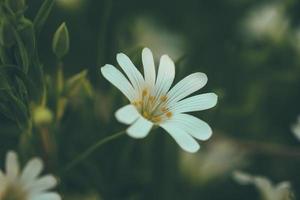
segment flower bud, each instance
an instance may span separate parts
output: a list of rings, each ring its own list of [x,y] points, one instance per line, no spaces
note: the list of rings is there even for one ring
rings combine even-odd
[[[57,58],[61,59],[68,53],[69,49],[69,33],[67,27],[65,23],[62,23],[57,30],[54,35],[52,43],[52,46],[54,54],[58,57]]]
[[[50,111],[47,107],[39,106],[35,108],[33,114],[33,121],[36,126],[37,124],[37,126],[50,124],[53,120],[53,115],[51,111],[51,109]]]

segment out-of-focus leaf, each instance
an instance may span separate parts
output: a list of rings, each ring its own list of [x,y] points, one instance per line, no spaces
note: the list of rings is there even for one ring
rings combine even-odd
[[[34,24],[35,30],[37,34],[38,35],[43,27],[53,7],[55,1],[53,0],[45,0],[39,10],[34,20]]]
[[[90,87],[86,84],[88,83],[85,83],[87,74],[87,70],[84,70],[82,71],[68,79],[66,82],[66,84],[63,92],[63,96],[71,96],[75,94],[81,87]],[[87,89],[90,90],[91,88]]]
[[[25,18],[22,18],[22,20],[20,20],[18,27],[18,31],[21,38],[24,44],[24,46],[27,51],[29,57],[31,57],[34,55],[35,45],[36,45],[35,34],[33,24],[31,21]]]
[[[10,48],[11,47],[15,44],[16,41],[14,37],[14,29],[12,25],[6,20],[5,19],[0,21],[0,45]]]
[[[28,54],[25,47],[23,42],[19,34],[16,30],[13,31],[16,41],[17,41],[18,51],[18,52],[20,56],[21,62],[19,63],[22,67],[23,71],[27,74],[29,69],[29,61]],[[18,58],[17,55],[16,58]]]
[[[3,65],[4,64],[12,64],[12,58],[8,55],[8,51],[7,50],[4,46],[0,45],[0,59]]]
[[[18,76],[25,84],[26,86],[26,88],[32,88],[32,89],[34,88],[34,84],[32,82],[24,72],[20,70],[18,66],[14,65],[0,65],[0,74],[5,74]]]
[[[5,0],[6,6],[11,9],[14,13],[18,14],[22,13],[25,9],[26,7],[25,0]]]

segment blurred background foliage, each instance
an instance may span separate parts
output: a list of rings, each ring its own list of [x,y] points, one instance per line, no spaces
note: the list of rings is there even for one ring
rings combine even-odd
[[[299,103],[300,99],[300,2],[296,0],[274,1],[260,0],[193,0],[183,1],[177,0],[153,1],[121,0],[56,0],[46,22],[42,27],[34,20],[43,2],[52,1],[28,0],[24,11],[26,17],[18,19],[13,27],[19,34],[23,42],[29,59],[28,63],[23,59],[19,44],[14,37],[13,42],[7,46],[1,44],[1,49],[7,49],[8,58],[14,58],[7,63],[1,58],[0,131],[0,155],[2,159],[8,149],[18,149],[24,160],[34,155],[40,156],[47,162],[49,171],[60,175],[61,182],[58,190],[68,199],[185,199],[234,200],[259,199],[259,194],[254,187],[241,186],[231,178],[232,172],[238,169],[268,177],[276,183],[286,180],[290,182],[296,197],[300,197],[300,143],[289,129],[300,113]],[[155,130],[144,140],[135,140],[126,136],[99,149],[82,163],[61,176],[60,172],[71,160],[97,140],[125,128],[114,119],[114,111],[126,102],[123,96],[99,75],[99,68],[107,63],[116,64],[115,55],[119,52],[124,52],[132,58],[137,66],[141,66],[141,49],[146,46],[151,48],[157,60],[161,54],[168,54],[176,61],[177,81],[192,72],[201,71],[208,75],[209,83],[201,92],[214,91],[219,95],[219,104],[212,110],[196,114],[213,126],[214,136],[207,142],[202,143],[200,152],[192,155],[182,152],[171,138],[160,129]],[[69,35],[68,54],[59,57],[53,53],[53,36],[60,25],[59,31]],[[22,32],[23,29],[35,32],[29,40]],[[5,18],[1,9],[1,22]],[[30,55],[30,40],[33,51]]]

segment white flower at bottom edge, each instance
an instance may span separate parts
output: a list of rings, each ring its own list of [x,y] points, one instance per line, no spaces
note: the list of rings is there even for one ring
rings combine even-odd
[[[22,172],[21,173],[17,155],[14,151],[9,151],[6,156],[5,169],[5,174],[0,169],[0,200],[58,200],[62,200],[59,194],[55,192],[47,191],[56,186],[57,180],[51,175],[47,175],[40,177],[39,176],[43,169],[43,164],[41,160],[37,158],[33,158],[27,163]]]
[[[257,176],[248,174],[244,172],[239,171],[235,171],[234,173],[233,171],[233,176],[234,180],[238,182],[240,184],[245,185],[252,184],[257,188],[261,195],[264,200],[293,200],[294,196],[290,182],[286,181],[281,182],[277,184],[272,183],[268,178],[261,176]]]
[[[129,100],[130,104],[118,109],[115,115],[118,121],[131,126],[127,130],[127,134],[134,138],[143,138],[148,135],[153,125],[157,125],[163,128],[172,136],[182,149],[189,152],[196,152],[200,147],[195,138],[201,140],[207,140],[212,135],[212,131],[209,125],[203,121],[193,116],[185,113],[190,112],[199,111],[211,108],[215,106],[217,102],[217,95],[213,93],[207,93],[185,98],[203,87],[207,82],[207,76],[203,73],[197,72],[186,77],[171,88],[175,75],[175,66],[172,60],[166,54],[161,57],[157,75],[156,78],[155,66],[152,53],[149,48],[144,48],[142,52],[142,59],[144,71],[144,76],[140,73],[132,62],[125,54],[121,53],[117,54],[117,61],[128,78],[128,79],[114,66],[107,64],[101,68],[102,75],[122,92]]]

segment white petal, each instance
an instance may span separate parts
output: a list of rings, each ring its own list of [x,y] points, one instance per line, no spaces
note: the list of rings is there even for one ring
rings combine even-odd
[[[126,124],[131,124],[135,121],[140,117],[140,115],[136,109],[134,105],[129,104],[117,110],[115,114],[116,119],[120,122]]]
[[[179,82],[169,91],[167,95],[169,98],[168,102],[170,103],[178,101],[186,97],[196,91],[200,89],[204,86],[205,86],[207,82],[207,78],[206,74],[198,72],[196,73],[194,73],[186,77]]]
[[[166,122],[159,125],[168,132],[175,140],[182,149],[188,152],[193,153],[197,152],[199,150],[200,146],[194,138],[184,131],[184,130],[177,127],[176,128],[176,123],[168,122]]]
[[[51,175],[47,175],[38,179],[29,185],[28,185],[26,189],[28,189],[33,193],[39,193],[43,191],[51,189],[57,185],[57,181],[55,177]]]
[[[128,56],[122,53],[118,53],[120,54],[117,54],[117,61],[129,79],[132,84],[134,88],[140,92],[143,88],[144,84],[144,80],[142,75],[141,74],[137,69]]]
[[[61,200],[61,196],[57,193],[53,192],[46,192],[48,193],[43,193],[36,195],[32,197],[31,196],[31,200]]]
[[[19,164],[17,155],[14,151],[10,151],[7,153],[6,160],[6,173],[7,177],[10,181],[14,181],[17,177],[19,174]]]
[[[39,176],[43,169],[43,163],[41,159],[37,158],[33,158],[27,163],[23,171],[21,176],[21,180],[25,185],[30,184]]]
[[[167,121],[172,122],[174,122],[174,125],[179,128],[184,130],[192,136],[200,140],[206,140],[210,138],[212,134],[212,131],[209,125],[205,122],[191,115],[180,113],[182,114],[177,114],[173,116],[170,120]]]
[[[171,112],[176,113],[181,113],[197,111],[205,110],[213,107],[216,105],[217,101],[218,98],[216,94],[212,93],[206,93],[204,94],[198,95],[187,98],[173,104],[169,105],[169,108]]]
[[[151,129],[153,125],[153,123],[149,121],[142,117],[140,117],[136,122],[127,129],[127,134],[130,136],[134,138],[143,138],[147,136]]]
[[[155,70],[155,66],[152,52],[151,51],[149,48],[144,48],[142,52],[142,59],[144,71],[144,75],[146,83],[147,83],[150,88],[153,88],[155,84],[156,75]]]
[[[106,64],[106,65],[101,68],[101,72],[104,77],[116,87],[131,101],[133,101],[135,98],[135,92],[132,86],[124,75],[117,69],[114,66]]]
[[[155,86],[155,96],[159,97],[165,95],[170,88],[173,82],[175,75],[175,66],[172,60],[167,55],[163,55],[160,60],[159,68],[158,70],[158,74]]]

